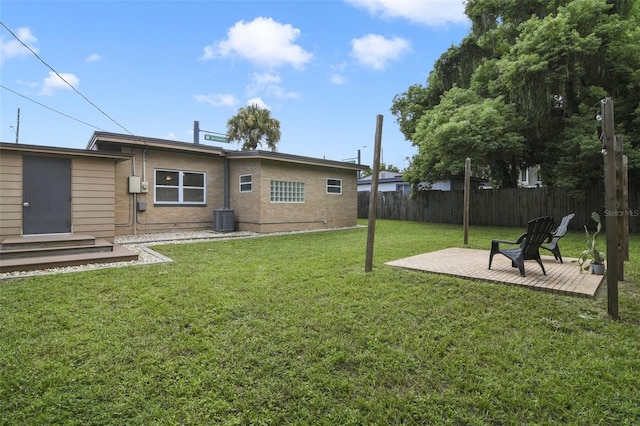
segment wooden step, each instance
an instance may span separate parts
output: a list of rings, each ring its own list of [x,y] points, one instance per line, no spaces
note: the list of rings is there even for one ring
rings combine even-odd
[[[96,240],[94,236],[86,234],[54,234],[50,235],[18,236],[5,238],[0,245],[0,250],[10,250],[36,248],[58,247],[67,246],[87,246],[94,245]]]
[[[109,252],[113,250],[113,245],[107,241],[103,240],[95,240],[93,245],[62,245],[58,246],[48,245],[43,246],[35,245],[30,245],[26,247],[22,244],[18,244],[17,246],[11,245],[8,247],[3,246],[0,252],[0,259],[15,259],[33,257],[56,256],[60,256],[72,254],[83,253]]]
[[[74,254],[56,255],[11,259],[5,259],[0,253],[0,272],[28,271],[91,264],[110,263],[114,262],[133,261],[138,259],[138,254],[118,245],[113,245],[111,251],[93,252],[81,252]]]

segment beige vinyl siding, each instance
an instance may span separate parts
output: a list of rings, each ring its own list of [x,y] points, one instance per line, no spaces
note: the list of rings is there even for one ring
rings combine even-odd
[[[22,154],[10,152],[3,152],[0,159],[0,241],[10,236],[20,236],[22,233]]]
[[[113,242],[114,230],[115,174],[113,162],[88,158],[74,158],[72,165],[72,225],[73,233],[84,233]]]

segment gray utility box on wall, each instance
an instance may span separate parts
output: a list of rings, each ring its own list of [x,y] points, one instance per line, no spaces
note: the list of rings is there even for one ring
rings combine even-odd
[[[234,209],[220,208],[222,209],[215,209],[214,214],[213,227],[215,232],[233,232],[235,227],[234,218]]]

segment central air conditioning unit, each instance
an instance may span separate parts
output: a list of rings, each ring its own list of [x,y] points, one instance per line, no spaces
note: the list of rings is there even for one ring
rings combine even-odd
[[[222,208],[214,210],[213,226],[214,231],[219,232],[233,232],[235,227],[234,216],[234,209]]]

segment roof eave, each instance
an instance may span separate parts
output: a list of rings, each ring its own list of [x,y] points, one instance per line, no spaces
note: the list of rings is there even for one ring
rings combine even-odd
[[[223,156],[224,152],[223,148],[206,145],[155,138],[135,136],[136,135],[119,134],[107,132],[94,132],[90,140],[87,145],[87,150],[96,150],[98,143],[103,142],[119,144],[125,146],[134,146],[147,147],[159,149],[187,152],[205,153],[215,155]]]
[[[276,161],[282,161],[290,163],[295,163],[309,165],[314,165],[326,167],[332,167],[342,169],[358,171],[359,170],[363,171],[368,169],[368,166],[364,165],[338,161],[332,160],[321,159],[291,154],[287,154],[278,152],[258,150],[252,150],[250,151],[225,151],[226,156],[231,160],[236,159],[245,159],[249,158],[260,159],[264,159]]]
[[[6,143],[0,143],[0,150],[8,151],[34,153],[35,154],[50,154],[83,157],[110,159],[117,161],[122,161],[129,160],[132,156],[131,154],[123,153],[118,153],[98,151],[92,151],[84,149],[80,149],[57,147],[24,144]]]

